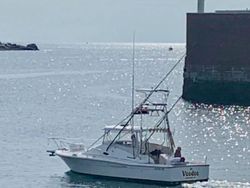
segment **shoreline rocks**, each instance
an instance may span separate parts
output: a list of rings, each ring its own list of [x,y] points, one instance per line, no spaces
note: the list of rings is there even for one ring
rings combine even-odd
[[[16,44],[8,43],[1,43],[0,41],[0,51],[4,51],[17,50],[39,50],[39,49],[36,44],[32,43],[25,46]]]

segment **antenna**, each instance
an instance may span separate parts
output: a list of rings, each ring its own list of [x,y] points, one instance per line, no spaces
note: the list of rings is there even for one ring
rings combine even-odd
[[[134,88],[135,84],[134,80],[135,76],[134,77],[135,71],[135,32],[134,30],[133,37],[133,48],[132,63],[132,113],[134,109]]]
[[[135,78],[134,80],[135,75],[134,77],[135,71],[135,32],[134,30],[133,37],[133,48],[132,63],[132,111],[131,111],[133,114],[134,110],[134,90],[135,84],[134,82]],[[133,157],[135,158],[135,144],[134,139],[135,141],[134,128],[134,118],[132,118],[131,125],[132,123],[131,128],[132,128],[131,133],[132,133],[131,137],[132,141]]]

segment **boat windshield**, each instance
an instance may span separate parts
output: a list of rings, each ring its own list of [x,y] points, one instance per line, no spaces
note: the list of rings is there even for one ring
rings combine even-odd
[[[138,138],[141,132],[144,131],[145,131],[145,129],[143,130],[138,126],[134,127],[133,131],[131,126],[127,126],[125,127],[121,125],[117,125],[119,126],[106,126],[104,129],[104,138],[103,142],[108,142],[112,141],[119,131],[120,133],[121,129],[122,131],[119,135],[119,136],[115,142],[116,143],[131,144],[132,140],[132,134],[133,132],[138,141]]]

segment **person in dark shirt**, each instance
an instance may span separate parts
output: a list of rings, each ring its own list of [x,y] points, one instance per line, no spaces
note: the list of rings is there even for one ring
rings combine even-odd
[[[180,157],[180,162],[185,162],[185,158],[181,156],[181,147],[177,147],[177,148],[174,154],[174,157]]]
[[[177,148],[174,154],[174,157],[181,157],[181,147],[177,147]]]

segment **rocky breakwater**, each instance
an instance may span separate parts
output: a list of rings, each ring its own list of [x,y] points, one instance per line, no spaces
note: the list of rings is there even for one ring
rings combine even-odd
[[[8,43],[1,43],[0,41],[0,51],[4,51],[15,50],[39,50],[36,44],[32,43],[33,44],[29,44],[25,46],[16,44]]]

